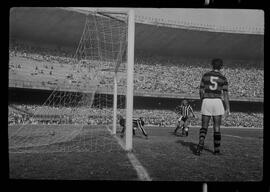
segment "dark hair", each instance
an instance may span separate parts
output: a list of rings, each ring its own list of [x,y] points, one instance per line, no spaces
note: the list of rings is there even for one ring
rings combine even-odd
[[[181,103],[182,104],[184,104],[185,101],[188,105],[188,100],[187,99],[183,99]]]
[[[214,58],[216,59],[213,59],[211,64],[212,64],[213,69],[221,70],[220,69],[222,68],[223,64],[223,60],[218,58]]]

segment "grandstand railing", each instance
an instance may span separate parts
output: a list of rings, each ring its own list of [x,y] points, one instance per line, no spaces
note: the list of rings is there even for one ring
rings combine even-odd
[[[61,82],[48,84],[47,82],[43,82],[23,80],[9,79],[9,87],[16,88],[37,89],[49,90],[53,90],[57,87],[59,87],[59,91],[78,91],[78,88],[75,88],[76,85],[72,85],[68,83],[59,83]],[[198,95],[190,94],[168,93],[159,92],[151,91],[134,91],[134,96],[150,97],[171,98],[187,98],[196,100],[199,99],[199,93]],[[113,94],[113,86],[108,86],[98,85],[98,90],[94,85],[90,85],[82,84],[84,85],[79,87],[80,92],[88,93],[90,92],[97,91],[97,93],[104,94]],[[231,96],[230,99],[232,101],[237,101],[258,102],[263,102],[265,98],[261,97],[239,97]],[[118,88],[118,91],[120,95],[125,95],[124,91],[126,90],[123,88]]]

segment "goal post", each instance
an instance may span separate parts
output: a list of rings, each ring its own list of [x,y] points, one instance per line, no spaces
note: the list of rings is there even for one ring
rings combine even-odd
[[[126,103],[126,130],[125,149],[128,151],[132,150],[132,128],[133,106],[133,89],[134,63],[134,59],[135,27],[135,15],[134,10],[129,10],[128,13],[128,27],[127,48],[127,64],[126,62],[127,75],[126,73],[127,78]],[[117,87],[117,69],[118,65],[116,68],[114,75],[114,84],[113,115],[113,134],[116,134],[117,122],[117,94],[118,96]]]
[[[128,21],[128,37],[127,56],[127,79],[126,108],[126,150],[131,150],[132,148],[132,126],[133,106],[133,88],[134,62],[134,53],[135,33],[135,15],[133,10],[129,10]]]

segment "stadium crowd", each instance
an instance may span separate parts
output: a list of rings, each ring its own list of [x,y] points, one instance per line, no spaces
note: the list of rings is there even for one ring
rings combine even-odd
[[[236,127],[263,127],[263,114],[261,113],[250,113],[236,112],[232,112],[230,116],[229,116],[224,119],[222,124],[225,126]],[[160,124],[162,119],[164,120],[165,126],[175,126],[178,118],[177,114],[173,111],[167,110],[135,110],[135,116],[141,114],[140,116],[144,117],[145,121],[147,125],[158,125]],[[194,111],[196,118],[190,118],[190,125],[193,126],[201,126],[201,116],[200,112],[196,111]],[[211,120],[210,125],[212,125],[212,121]]]
[[[187,93],[192,95],[197,94],[202,74],[211,69],[210,60],[192,59],[182,59],[170,57],[154,56],[136,56],[136,63],[135,74],[137,73],[144,77],[140,83],[135,84],[135,89],[149,90],[167,93]],[[235,97],[263,97],[263,88],[262,83],[264,82],[263,75],[263,64],[252,61],[228,61],[224,60],[224,68],[222,71],[229,81],[230,94]]]
[[[17,124],[88,124],[95,125],[104,124],[108,124],[112,122],[112,110],[104,108],[103,109],[83,107],[79,107],[75,108],[76,107],[53,106],[31,105],[27,105],[23,104],[19,105],[18,104],[14,105],[9,105],[9,111],[8,122],[10,125]]]
[[[156,93],[198,95],[198,89],[202,74],[210,69],[210,60],[204,59],[178,58],[152,55],[146,55],[142,53],[135,53],[135,61],[134,88],[136,91]],[[86,72],[83,72],[81,76],[78,76],[78,69],[71,69],[69,65],[62,65],[74,63],[74,58],[70,50],[61,48],[43,48],[33,45],[12,40],[9,48],[10,57],[23,58],[30,60],[34,60],[36,63],[41,62],[47,62],[51,64],[49,67],[49,74],[57,78],[59,75],[65,76],[64,79],[72,82],[74,81],[80,88],[87,87],[82,83],[87,83],[83,79],[91,78],[86,76]],[[263,62],[259,61],[247,61],[225,60],[223,72],[228,79],[229,83],[230,97],[256,97],[263,98],[264,90],[262,85],[264,84],[264,77]],[[103,71],[99,73],[100,86],[106,86],[112,88],[113,78],[109,77],[108,76],[109,71]],[[21,63],[13,63],[9,65],[12,70],[16,69],[20,75]],[[106,69],[113,69],[112,63],[107,62],[106,65],[102,65],[101,70]],[[35,70],[37,67],[40,74],[46,70],[46,68],[38,67],[35,65]],[[125,78],[119,81],[121,85],[125,85]],[[96,66],[97,63],[93,61],[90,66]],[[95,73],[92,68],[91,76],[94,76]],[[76,76],[83,81],[74,80]],[[85,67],[90,61],[85,61]],[[70,68],[69,72],[63,68]],[[20,60],[15,60],[15,62],[20,62]],[[61,70],[57,65],[61,66]]]
[[[33,105],[18,105],[17,104],[15,108],[14,105],[9,105],[9,115],[8,119],[10,124],[21,124],[26,123],[35,124],[39,123],[44,124],[83,124],[98,125],[102,124],[104,125],[108,125],[112,123],[112,108],[93,108],[81,107],[77,108],[67,107],[56,107]],[[143,117],[146,125],[151,125],[158,126],[163,118],[166,126],[175,126],[176,122],[178,118],[176,113],[172,110],[144,110],[134,109],[134,117]],[[230,116],[229,116],[224,119],[222,124],[225,126],[240,127],[255,127],[259,128],[263,127],[263,113],[252,113],[232,112]],[[201,116],[199,111],[195,112],[196,117],[191,119],[191,126],[201,126]],[[120,113],[124,114],[124,111],[120,109]],[[26,112],[22,113],[23,109]]]
[[[144,53],[136,53],[135,60],[134,89],[137,91],[157,93],[198,95],[198,91],[201,75],[210,69],[210,60],[204,59],[198,59],[169,57],[153,55],[147,55]],[[77,87],[84,88],[87,80],[92,80],[96,72],[96,68],[100,63],[93,61],[82,61],[81,68],[75,68],[70,64],[74,63],[74,50],[66,49],[59,47],[40,47],[33,44],[14,40],[10,40],[9,54],[12,62],[9,63],[9,69],[14,74],[20,76],[23,69],[32,76],[37,76],[41,79],[42,75],[46,74],[45,79],[53,78],[56,81],[47,81],[46,83],[56,85],[61,82],[61,78]],[[9,124],[15,124],[28,122],[33,123],[72,123],[105,124],[111,122],[111,111],[106,109],[80,109],[81,113],[70,117],[72,109],[68,107],[51,107],[31,105],[19,105],[17,107],[40,118],[32,118],[26,113],[22,113],[17,110],[11,110],[9,113]],[[264,84],[264,69],[263,62],[257,61],[243,61],[225,60],[224,67],[222,71],[229,81],[229,92],[231,97],[258,97],[263,98],[264,90],[262,85]],[[258,127],[263,127],[263,115],[260,113],[234,113],[223,121],[224,126],[231,126]],[[173,111],[157,110],[134,110],[134,116],[144,116],[146,124],[151,125],[158,125],[163,117],[166,125],[170,126],[175,124],[176,115]],[[99,69],[99,86],[112,89],[113,81],[110,69],[114,69],[113,63],[105,62]],[[197,111],[197,118],[193,119],[191,125],[201,125],[200,116]],[[120,78],[119,86],[125,86],[125,78]],[[121,72],[126,69],[120,67]],[[27,59],[22,62],[21,58]],[[55,118],[51,119],[53,113]],[[91,64],[92,68],[87,67]],[[30,64],[32,65],[29,71]],[[36,80],[32,79],[33,83]],[[45,85],[43,81],[42,85]]]
[[[52,63],[59,62],[57,63],[67,64],[71,63],[73,60],[74,56],[70,50],[64,49],[61,47],[53,47],[51,46],[47,47],[43,47],[31,44],[30,42],[26,42],[15,40],[17,39],[10,39],[9,48],[9,54],[11,57],[14,56],[19,56],[32,59],[38,61],[47,61]]]

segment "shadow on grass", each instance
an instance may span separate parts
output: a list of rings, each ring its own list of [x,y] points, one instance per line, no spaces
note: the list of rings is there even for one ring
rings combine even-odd
[[[139,139],[148,140],[148,137],[143,136],[145,135],[136,134],[134,135],[133,136],[134,139]],[[124,137],[125,139],[125,136],[121,136],[121,134],[119,134],[119,138],[123,139]]]
[[[170,134],[176,137],[187,137],[187,135],[183,135],[183,133],[179,131],[176,133],[172,131],[173,132],[167,132]]]
[[[132,138],[135,138],[147,140],[149,138],[143,135],[137,134],[136,134],[132,136],[134,137]]]
[[[179,133],[181,131],[179,131],[176,133],[173,131],[169,132],[168,133],[170,134],[177,137],[181,137],[182,135],[183,134]]]
[[[182,146],[189,147],[189,148],[192,152],[194,155],[196,153],[197,145],[197,143],[189,142],[187,141],[180,140],[176,141],[176,143],[180,143]],[[213,153],[213,151],[205,147],[204,148],[203,150],[205,151],[209,151],[207,152]]]

